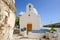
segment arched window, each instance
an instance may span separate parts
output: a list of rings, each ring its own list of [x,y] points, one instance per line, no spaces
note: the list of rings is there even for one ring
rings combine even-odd
[[[31,5],[29,5],[29,8],[31,8]]]
[[[29,5],[29,11],[31,11],[31,5]]]

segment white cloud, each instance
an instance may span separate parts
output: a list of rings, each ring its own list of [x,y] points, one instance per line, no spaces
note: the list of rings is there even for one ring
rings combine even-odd
[[[20,15],[22,15],[26,12],[21,11],[19,14]]]
[[[38,13],[36,9],[34,7],[33,9],[36,14],[37,16],[38,14]]]

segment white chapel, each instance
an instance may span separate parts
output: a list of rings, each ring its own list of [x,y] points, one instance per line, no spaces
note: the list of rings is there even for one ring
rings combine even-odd
[[[32,30],[40,30],[41,26],[40,22],[40,18],[34,10],[34,6],[30,3],[28,4],[27,4],[26,8],[26,12],[24,14],[20,15],[19,20],[20,18],[20,23],[19,21],[20,25],[20,32],[23,32],[25,27],[28,34],[28,32],[32,32]]]

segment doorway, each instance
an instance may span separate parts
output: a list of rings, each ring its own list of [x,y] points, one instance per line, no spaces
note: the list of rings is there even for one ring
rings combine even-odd
[[[27,32],[32,32],[32,24],[27,24]]]

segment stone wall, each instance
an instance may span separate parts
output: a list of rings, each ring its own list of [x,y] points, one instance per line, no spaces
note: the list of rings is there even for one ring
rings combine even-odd
[[[0,40],[13,40],[12,38],[13,38],[14,23],[15,24],[15,12],[17,12],[15,10],[13,12],[12,9],[10,9],[9,5],[6,4],[6,0],[5,1],[4,0],[0,0]],[[12,0],[11,1],[12,1]],[[12,8],[12,7],[11,7]],[[14,12],[15,11],[15,12]]]

